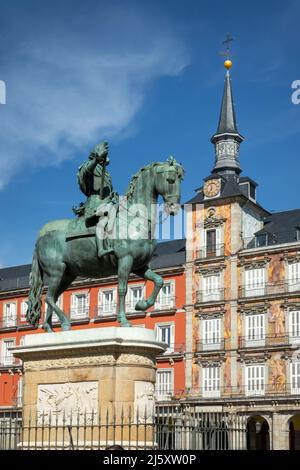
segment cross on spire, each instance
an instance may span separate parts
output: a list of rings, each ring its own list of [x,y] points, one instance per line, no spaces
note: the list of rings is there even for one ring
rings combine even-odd
[[[234,39],[229,35],[231,34],[227,34],[226,39],[221,43],[226,45],[226,51],[220,53],[223,55],[227,57],[227,59],[229,59],[231,54],[231,43]]]

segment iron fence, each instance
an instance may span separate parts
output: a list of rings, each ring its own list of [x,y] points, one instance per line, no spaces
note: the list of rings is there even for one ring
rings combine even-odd
[[[123,409],[120,414],[111,412],[101,413],[56,414],[45,413],[22,417],[21,413],[0,415],[0,450],[104,450],[113,445],[120,445],[126,450],[234,450],[245,449],[247,444],[247,416],[221,412],[205,412],[187,408],[163,406],[157,408],[155,413],[151,415],[137,410],[127,413]]]

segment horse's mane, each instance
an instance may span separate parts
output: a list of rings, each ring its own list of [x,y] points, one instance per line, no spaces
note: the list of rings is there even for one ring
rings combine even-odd
[[[175,159],[173,157],[169,157],[166,162],[153,162],[141,168],[137,173],[133,175],[129,184],[126,192],[125,195],[128,199],[132,196],[137,183],[137,181],[143,172],[150,170],[157,166],[164,165],[169,162],[169,165],[174,167],[177,173],[182,180],[184,176],[184,170],[181,164],[177,163]]]

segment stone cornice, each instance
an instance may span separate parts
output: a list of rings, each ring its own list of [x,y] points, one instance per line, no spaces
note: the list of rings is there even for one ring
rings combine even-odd
[[[246,314],[244,315],[252,314],[267,313],[269,308],[271,304],[267,301],[266,302],[249,306],[244,304],[240,304],[240,308],[239,306],[238,311],[240,314]]]
[[[248,259],[244,257],[240,257],[239,259],[238,266],[240,266],[244,268],[245,269],[249,269],[260,268],[266,266],[271,260],[270,258],[265,255],[263,258],[255,259]]]
[[[251,352],[252,353],[243,352],[239,352],[237,357],[237,361],[243,363],[248,364],[265,363],[271,358],[271,354],[265,351],[261,352],[259,352],[254,354]]]

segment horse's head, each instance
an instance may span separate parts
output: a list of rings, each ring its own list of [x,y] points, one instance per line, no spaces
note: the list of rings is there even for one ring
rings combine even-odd
[[[175,215],[178,211],[180,207],[180,200],[181,194],[180,192],[181,182],[184,176],[184,170],[181,164],[177,163],[175,159],[170,156],[165,163],[158,165],[155,170],[156,175],[156,179],[155,184],[157,193],[162,196],[165,204],[165,211],[170,215]]]

